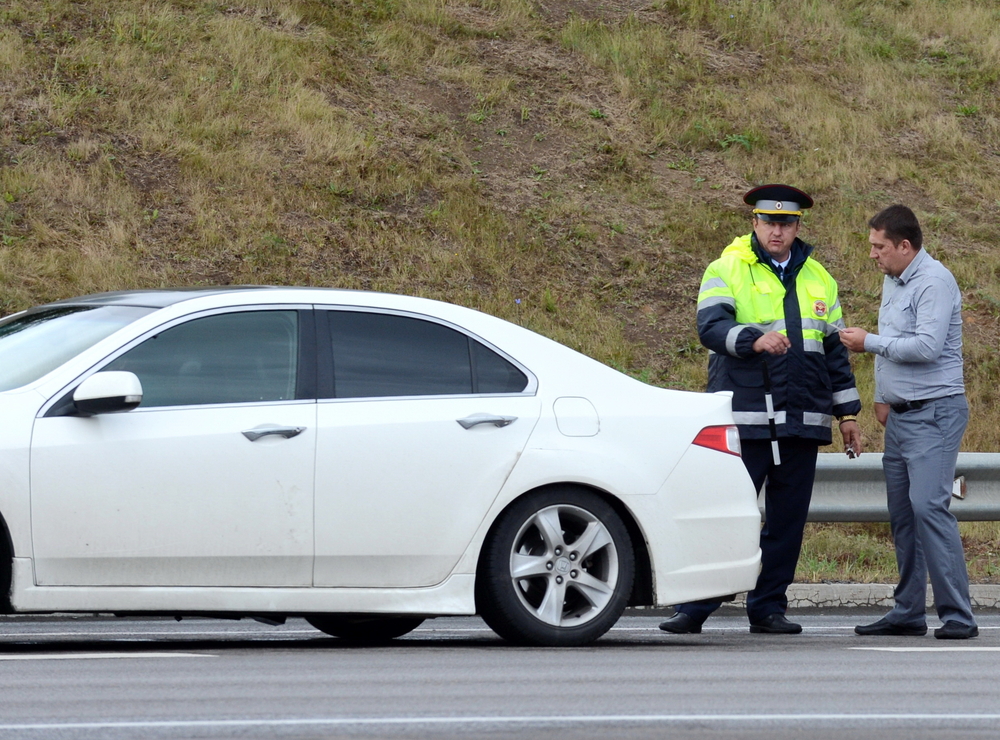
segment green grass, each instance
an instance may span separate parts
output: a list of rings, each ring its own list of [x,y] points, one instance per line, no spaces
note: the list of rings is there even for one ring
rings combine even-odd
[[[810,191],[817,201],[802,231],[840,282],[847,321],[873,328],[882,278],[867,259],[866,218],[892,201],[910,203],[924,222],[929,250],[953,269],[965,296],[967,380],[973,415],[963,449],[1000,452],[1000,426],[994,422],[1000,334],[1000,45],[998,0],[729,0],[653,0],[649,4],[516,0],[239,0],[226,4],[200,0],[7,1],[0,19],[0,313],[88,291],[171,285],[282,283],[373,289],[428,296],[473,306],[530,327],[653,384],[696,390],[704,387],[706,355],[693,329],[693,309],[701,273],[733,236],[750,229],[740,194],[759,183],[784,180]],[[868,543],[849,538],[857,563],[831,554],[843,574],[867,560]],[[860,420],[871,450],[881,449],[881,433],[867,409]],[[863,398],[871,396],[871,358],[855,359]]]
[[[796,581],[813,583],[828,582],[893,583],[899,579],[888,523],[830,524],[808,524],[796,574]],[[970,581],[982,583],[1000,583],[1000,522],[962,522],[959,526],[964,546]]]

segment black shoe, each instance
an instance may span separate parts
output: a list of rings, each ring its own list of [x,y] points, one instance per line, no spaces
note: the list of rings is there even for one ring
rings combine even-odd
[[[942,627],[935,629],[934,634],[935,638],[940,639],[967,639],[978,636],[979,632],[977,625],[966,625],[955,621],[949,620],[944,623]]]
[[[697,634],[702,632],[702,623],[697,621],[692,617],[682,612],[678,612],[658,626],[662,631],[678,634]]]
[[[751,622],[749,630],[752,633],[787,634],[797,634],[802,632],[802,627],[798,624],[790,622],[782,613],[773,613],[756,622]]]
[[[924,636],[927,632],[927,628],[926,624],[909,626],[896,624],[891,622],[884,617],[873,623],[855,626],[855,632],[859,635],[894,636]]]

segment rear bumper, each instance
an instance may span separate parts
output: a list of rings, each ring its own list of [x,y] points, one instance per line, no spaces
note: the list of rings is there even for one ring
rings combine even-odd
[[[754,588],[760,568],[761,555],[759,546],[761,519],[755,488],[740,457],[692,445],[685,453],[657,495],[644,521],[654,521],[656,529],[647,533],[654,574],[655,601],[659,605],[667,605],[749,591]]]
[[[662,575],[657,579],[656,606],[666,606],[746,592],[754,588],[760,569],[760,551],[756,555],[743,562],[716,563],[710,566],[695,567],[682,571]]]

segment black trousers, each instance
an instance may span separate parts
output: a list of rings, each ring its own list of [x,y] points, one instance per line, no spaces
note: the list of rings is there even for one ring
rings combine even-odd
[[[793,582],[812,493],[819,442],[812,440],[789,438],[779,440],[781,466],[774,465],[770,440],[741,440],[742,458],[758,493],[766,481],[765,506],[765,521],[761,532],[762,568],[755,587],[747,596],[747,613],[751,622],[757,622],[774,613],[784,613],[787,608],[786,589]],[[676,609],[702,622],[721,605],[722,601],[707,600],[678,605]]]

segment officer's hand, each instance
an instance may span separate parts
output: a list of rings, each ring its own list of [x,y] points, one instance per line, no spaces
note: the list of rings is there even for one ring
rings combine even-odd
[[[840,424],[840,430],[843,438],[845,453],[852,458],[862,455],[863,445],[862,438],[859,426],[856,421],[846,421]]]
[[[849,327],[840,331],[840,339],[843,345],[849,350],[855,352],[865,352],[864,346],[865,338],[869,333],[861,328],[853,327]]]
[[[771,331],[764,334],[756,340],[752,346],[753,350],[758,353],[766,352],[773,355],[782,355],[786,353],[791,345],[790,340],[784,335],[775,331]]]

